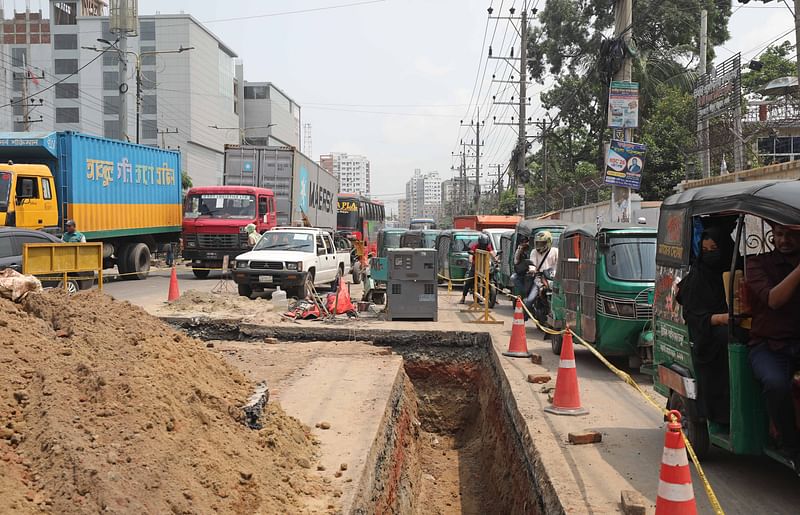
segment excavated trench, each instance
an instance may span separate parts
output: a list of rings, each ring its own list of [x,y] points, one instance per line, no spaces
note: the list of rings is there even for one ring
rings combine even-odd
[[[564,512],[536,455],[533,442],[517,409],[506,378],[493,351],[489,335],[484,333],[397,331],[372,330],[362,333],[346,330],[314,331],[312,335],[294,328],[274,328],[193,322],[178,324],[192,336],[209,340],[262,341],[264,337],[276,337],[282,341],[358,340],[371,342],[377,346],[388,346],[403,357],[402,369],[394,386],[376,437],[371,446],[365,470],[357,484],[350,505],[342,507],[346,513],[450,514],[509,513],[555,513]]]

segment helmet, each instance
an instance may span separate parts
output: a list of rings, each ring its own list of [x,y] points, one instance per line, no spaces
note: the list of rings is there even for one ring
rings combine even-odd
[[[490,239],[488,235],[484,233],[483,233],[479,236],[478,243],[478,248],[485,250],[489,247],[490,243]]]
[[[544,252],[548,250],[552,247],[552,234],[548,231],[542,231],[537,233],[534,239],[534,244],[535,248],[539,253]]]

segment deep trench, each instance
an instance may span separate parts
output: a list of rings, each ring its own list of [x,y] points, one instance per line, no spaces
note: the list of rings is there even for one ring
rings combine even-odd
[[[522,435],[518,414],[512,402],[505,401],[510,394],[498,372],[499,367],[491,354],[489,336],[484,333],[449,332],[373,331],[360,335],[347,330],[314,331],[313,335],[292,329],[256,327],[240,327],[234,324],[194,323],[179,323],[188,334],[202,339],[256,341],[270,335],[284,341],[319,340],[367,340],[378,346],[388,346],[403,357],[404,375],[386,409],[386,415],[368,463],[369,472],[361,482],[350,513],[445,514],[521,513],[520,514],[554,513],[549,494],[542,494],[542,482],[535,469],[529,436]]]

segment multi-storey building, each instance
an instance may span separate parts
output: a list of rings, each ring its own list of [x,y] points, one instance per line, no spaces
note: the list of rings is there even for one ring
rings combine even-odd
[[[424,174],[420,169],[415,169],[414,174],[410,180],[406,183],[406,201],[408,205],[409,217],[414,218],[428,217],[438,219],[440,211],[441,199],[441,180],[439,174],[435,171]]]
[[[263,146],[292,146],[300,149],[301,117],[300,106],[280,89],[270,82],[253,82],[245,81],[243,91],[244,110],[240,120],[240,126],[243,136],[244,143]]]
[[[320,156],[320,165],[335,176],[339,178],[340,184],[340,191],[370,196],[371,190],[371,179],[370,162],[366,157],[358,155],[354,155],[343,153],[331,153],[329,154]]]

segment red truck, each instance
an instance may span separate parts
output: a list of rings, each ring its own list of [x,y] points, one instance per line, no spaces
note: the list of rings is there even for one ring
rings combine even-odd
[[[487,215],[465,215],[454,217],[454,229],[471,229],[481,231],[488,229],[515,229],[517,224],[521,220],[521,216]]]
[[[277,218],[274,195],[271,189],[243,186],[211,186],[191,188],[187,193],[184,202],[184,212],[182,225],[183,257],[190,261],[195,276],[202,279],[208,276],[211,268],[221,268],[225,255],[229,257],[229,266],[232,266],[236,256],[250,250],[246,228],[247,224],[254,224],[257,232],[262,233],[277,226]]]

